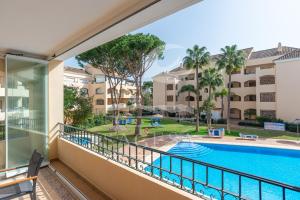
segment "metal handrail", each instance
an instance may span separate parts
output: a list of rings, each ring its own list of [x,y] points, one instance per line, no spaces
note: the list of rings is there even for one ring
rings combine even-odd
[[[224,195],[230,195],[239,199],[248,199],[242,197],[241,192],[241,178],[248,178],[259,182],[259,199],[262,199],[262,188],[261,183],[264,183],[283,188],[282,189],[282,199],[285,199],[286,191],[287,189],[300,193],[300,187],[295,186],[265,178],[250,174],[227,168],[196,160],[195,160],[181,156],[142,145],[115,138],[98,133],[94,133],[86,130],[71,126],[60,123],[61,129],[60,127],[61,136],[66,139],[77,144],[81,142],[72,141],[72,139],[64,137],[65,132],[64,131],[65,127],[82,132],[84,136],[92,135],[94,137],[101,137],[102,141],[106,140],[107,142],[106,147],[103,143],[101,147],[98,143],[98,147],[102,148],[102,154],[104,154],[104,150],[109,151],[113,154],[111,157],[106,156],[114,160],[114,153],[119,157],[120,155],[129,159],[129,164],[131,168],[131,162],[130,160],[134,160],[136,164],[136,168],[139,172],[138,167],[138,161],[149,166],[151,170],[150,174],[154,177],[159,179],[165,182],[170,183],[170,181],[163,180],[162,172],[166,172],[176,176],[180,179],[180,184],[176,183],[172,184],[193,194],[203,196],[203,194],[200,194],[195,191],[195,184],[200,184],[211,189],[214,189],[221,192],[221,199],[224,199]],[[224,172],[236,175],[239,177],[239,194],[236,194],[230,191],[226,191],[224,188]],[[222,189],[208,184],[208,168],[209,168],[221,171],[222,180],[221,181]],[[161,160],[162,156],[170,156],[170,163],[172,166],[172,159],[179,159],[181,165],[180,169],[181,173],[179,174],[173,171],[171,166],[169,171],[162,167],[162,162]],[[204,166],[206,169],[206,182],[202,182],[195,180],[195,173],[194,171],[195,165]],[[183,175],[182,170],[182,162],[187,162],[192,163],[193,172],[192,174],[192,178]],[[137,153],[137,148],[141,148],[143,151],[143,160],[137,158],[137,154],[133,158],[130,154],[131,146],[135,148]],[[153,153],[156,153],[160,155],[157,159],[160,159],[160,167],[153,165]],[[188,180],[192,182],[192,190],[183,187],[183,180]],[[145,162],[145,151],[151,152],[151,163]],[[116,142],[117,150],[114,150],[113,146],[109,150],[108,140]],[[124,155],[124,144],[129,145],[129,155]],[[122,153],[119,151],[118,144],[123,144],[123,149]],[[159,176],[153,172],[155,169],[159,169]],[[81,144],[78,144],[91,150],[93,150]],[[101,153],[99,149],[97,153]],[[92,141],[91,144],[95,144]]]

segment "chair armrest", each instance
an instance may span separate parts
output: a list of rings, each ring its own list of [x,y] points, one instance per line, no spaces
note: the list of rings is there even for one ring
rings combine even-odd
[[[11,168],[5,169],[0,170],[0,174],[1,173],[14,170],[26,167],[28,167],[28,165],[23,165],[25,166],[20,166],[15,168]]]
[[[32,176],[34,177],[31,177],[20,179],[5,183],[1,184],[0,183],[0,188],[2,188],[18,184],[24,182],[37,179],[37,176]]]

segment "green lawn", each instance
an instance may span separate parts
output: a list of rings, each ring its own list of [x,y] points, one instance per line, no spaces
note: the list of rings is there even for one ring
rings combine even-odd
[[[164,135],[175,134],[173,135],[180,134],[203,135],[207,135],[207,129],[206,125],[202,124],[200,128],[199,134],[195,132],[195,125],[188,123],[179,123],[173,120],[169,119],[162,119],[161,123],[161,127],[151,127],[151,119],[143,119],[142,124],[142,135],[137,138],[139,140],[155,136]],[[285,131],[273,131],[256,128],[248,127],[237,127],[233,126],[231,129],[231,133],[226,132],[225,136],[233,136],[237,137],[240,132],[245,133],[251,134],[255,134],[262,138],[274,138],[279,139],[298,140],[298,137],[296,133],[289,132]],[[94,127],[88,130],[94,132],[99,132],[103,134],[118,138],[126,137],[128,140],[132,141],[136,139],[134,135],[135,124],[134,123],[130,125],[125,125],[126,129],[118,132],[109,131],[113,124],[104,125]],[[214,125],[214,127],[225,127],[225,125]],[[148,133],[145,132],[148,128]]]
[[[142,132],[141,136],[138,137],[138,140],[155,136],[163,135],[176,134],[190,134],[194,135],[196,134],[195,130],[195,126],[189,123],[182,123],[178,124],[176,121],[169,119],[163,119],[160,124],[161,124],[161,127],[152,127],[151,124],[151,120],[149,119],[143,119],[142,122]],[[89,131],[94,132],[99,132],[103,134],[108,135],[112,137],[122,137],[126,136],[131,141],[135,139],[134,132],[135,128],[135,124],[134,123],[129,125],[125,125],[126,130],[123,130],[118,132],[114,132],[109,130],[112,126],[112,124],[103,125],[94,127],[90,129],[89,130]],[[207,127],[205,126],[201,126],[200,129],[199,134],[204,135],[208,134],[207,133]],[[146,129],[148,129],[148,133],[146,133]]]

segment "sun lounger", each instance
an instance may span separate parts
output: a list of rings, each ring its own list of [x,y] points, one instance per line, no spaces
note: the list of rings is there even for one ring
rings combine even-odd
[[[208,135],[209,137],[218,138],[222,138],[224,135],[224,129],[212,129],[208,130]]]
[[[241,139],[252,140],[254,140],[258,139],[258,136],[253,134],[246,134],[240,133],[239,135]]]
[[[153,127],[160,127],[161,126],[159,122],[155,121],[157,122],[152,122],[151,125]]]

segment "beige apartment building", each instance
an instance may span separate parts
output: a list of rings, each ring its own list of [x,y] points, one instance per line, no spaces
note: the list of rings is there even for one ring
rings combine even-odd
[[[68,87],[78,88],[79,92],[83,95],[86,95],[92,98],[93,113],[97,114],[102,113],[107,113],[113,109],[111,95],[111,91],[109,83],[106,77],[101,70],[94,67],[88,65],[83,68],[77,68],[64,66],[64,85]],[[130,80],[125,80],[122,85],[122,89],[120,91],[120,85],[117,89],[117,93],[121,92],[121,97],[119,105],[119,109],[122,111],[127,112],[129,111],[130,107],[134,106],[133,102],[135,101],[135,87],[134,83]],[[132,105],[129,104],[132,103]]]
[[[252,48],[244,49],[247,59],[246,65],[238,72],[232,75],[231,96],[231,108],[230,112],[231,118],[240,120],[255,119],[256,116],[268,116],[280,118],[286,121],[292,122],[300,118],[300,95],[297,91],[300,85],[300,50],[296,48],[283,46],[279,42],[278,47],[264,50],[256,51]],[[190,102],[191,107],[195,107],[196,103],[194,93],[189,96],[187,92],[179,93],[179,91],[183,85],[191,84],[195,85],[195,75],[193,70],[185,70],[182,65],[168,72],[163,72],[153,77],[153,104],[155,109],[163,111],[167,111],[167,113],[181,113],[189,110],[188,105]],[[216,98],[216,108],[214,109],[213,116],[219,119],[221,110],[221,98]],[[205,88],[200,91],[200,107],[208,95],[208,89]],[[228,77],[224,72],[220,72],[224,74],[224,85],[228,87]],[[212,58],[212,66],[219,55],[214,55]],[[224,115],[225,117],[227,112],[226,108],[227,102],[225,97],[224,102],[225,106]],[[198,76],[201,77],[201,71]]]

